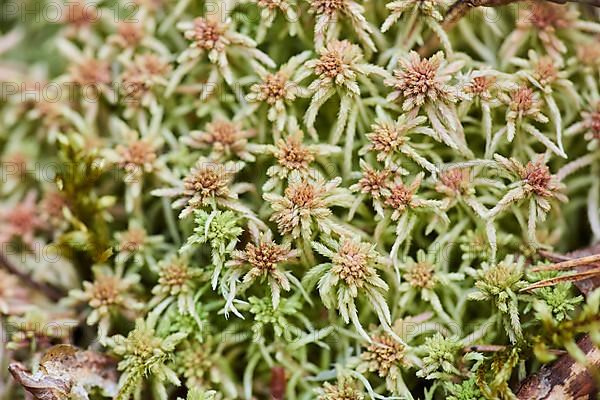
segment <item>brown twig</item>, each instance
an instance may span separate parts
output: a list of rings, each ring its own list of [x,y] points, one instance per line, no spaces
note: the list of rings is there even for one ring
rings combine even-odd
[[[569,256],[545,250],[540,250],[539,249],[538,254],[550,261],[555,262],[560,262],[567,261],[573,259],[573,257],[569,257]]]
[[[550,252],[540,252],[540,255],[553,261],[559,261],[553,264],[539,266],[531,269],[532,272],[549,271],[560,271],[574,268],[578,269],[576,273],[545,279],[532,284],[522,289],[521,292],[531,291],[531,290],[554,285],[563,282],[577,282],[600,276],[600,265],[596,264],[600,261],[600,254],[587,255],[575,258]],[[591,269],[581,269],[581,267],[591,267]]]
[[[57,288],[34,280],[26,273],[22,271],[18,268],[8,259],[4,253],[0,252],[0,266],[4,267],[7,271],[14,275],[18,277],[28,286],[40,292],[53,301],[57,301],[64,297],[64,293]]]
[[[497,352],[505,350],[508,346],[500,345],[468,345],[463,348],[463,352],[482,352],[486,353],[491,352]]]
[[[539,281],[519,290],[522,292],[525,292],[540,288],[551,286],[555,285],[559,283],[570,282],[575,282],[588,279],[592,277],[600,275],[600,268],[590,270],[567,275],[560,276]]]
[[[600,254],[593,254],[593,255],[576,258],[571,259],[553,264],[549,265],[542,265],[531,269],[532,272],[549,271],[558,271],[565,270],[577,267],[596,263],[600,261]]]
[[[441,24],[442,28],[447,32],[451,30],[457,23],[473,9],[479,7],[497,7],[528,0],[458,0],[450,6]],[[422,56],[429,56],[439,44],[439,37],[435,34],[431,34],[425,43],[417,52]],[[554,3],[561,4],[565,4],[569,2],[584,4],[596,7],[600,7],[600,0],[545,0]]]

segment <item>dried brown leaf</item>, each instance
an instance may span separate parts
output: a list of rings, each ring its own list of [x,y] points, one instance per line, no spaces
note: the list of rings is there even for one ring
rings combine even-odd
[[[38,371],[32,373],[19,363],[13,363],[9,366],[9,370],[16,381],[20,384],[37,399],[44,400],[87,399],[89,390],[97,387],[103,395],[113,397],[117,391],[117,379],[116,364],[113,359],[103,354],[89,350],[83,351],[69,345],[57,345],[48,350],[40,362]]]

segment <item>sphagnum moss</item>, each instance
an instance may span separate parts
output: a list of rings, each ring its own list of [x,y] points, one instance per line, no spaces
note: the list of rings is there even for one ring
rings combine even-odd
[[[14,12],[3,13],[0,31],[0,170],[0,254],[0,316],[8,341],[0,356],[23,387],[39,399],[115,395],[120,399],[323,399],[515,399],[520,381],[566,349],[578,362],[586,362],[576,343],[583,335],[598,336],[598,292],[580,294],[570,282],[576,278],[561,271],[531,273],[530,266],[543,261],[540,250],[562,252],[600,240],[600,65],[598,9],[542,0],[526,1],[484,13],[462,1],[258,0],[63,2],[51,21],[44,2],[24,0]],[[79,369],[47,369],[48,362],[65,366],[60,343],[92,348],[86,355],[103,362],[78,376]],[[24,399],[24,389],[0,372],[0,398]],[[459,22],[464,7],[473,11]],[[93,384],[78,384],[83,375]]]

